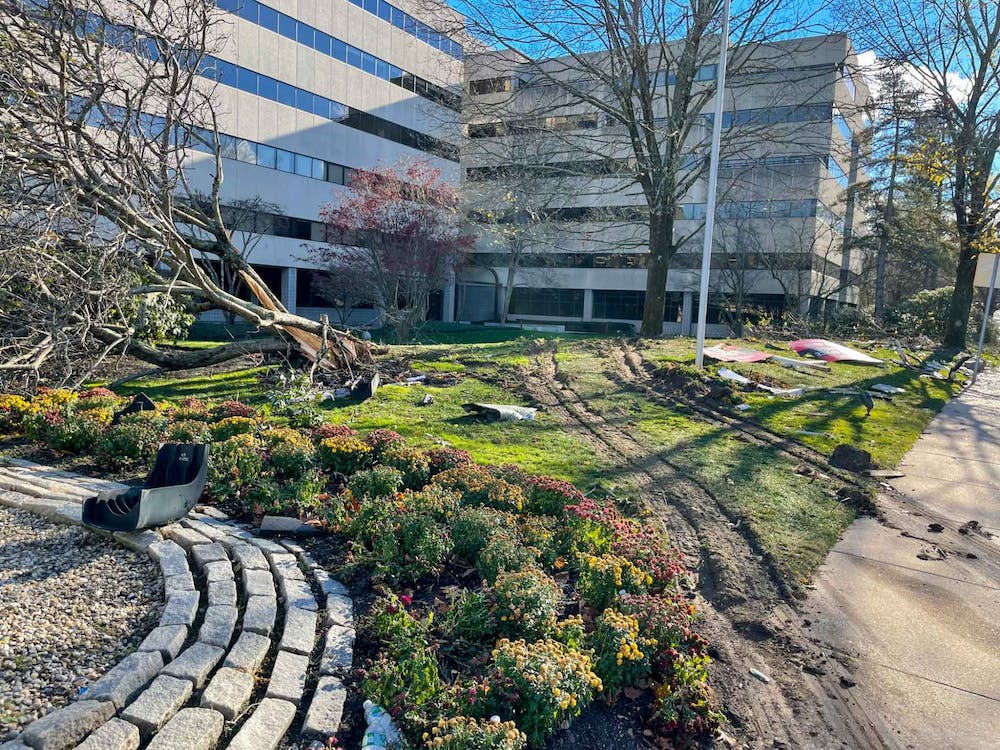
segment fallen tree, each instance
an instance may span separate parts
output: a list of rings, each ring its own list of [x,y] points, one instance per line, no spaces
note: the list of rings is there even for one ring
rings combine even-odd
[[[0,0],[6,22],[0,32],[0,366],[0,377],[17,382],[79,383],[107,356],[123,352],[165,369],[186,369],[258,351],[290,350],[321,357],[327,367],[347,368],[371,358],[370,345],[316,321],[290,313],[250,265],[224,218],[224,164],[249,145],[227,135],[214,106],[223,68],[211,53],[227,31],[213,2],[61,0],[40,5]],[[182,331],[197,315],[217,309],[273,337],[197,351],[166,351],[156,342]],[[258,296],[245,301],[217,283],[220,264],[240,273]],[[327,341],[318,351],[303,342]]]

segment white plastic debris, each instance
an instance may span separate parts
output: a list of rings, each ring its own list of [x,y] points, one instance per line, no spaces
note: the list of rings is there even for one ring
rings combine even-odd
[[[905,393],[905,389],[887,384],[881,383],[877,383],[871,386],[870,385],[870,390],[892,395]]]
[[[363,706],[367,727],[362,739],[361,750],[387,750],[391,748],[401,746],[402,739],[389,714],[369,700],[365,700]]]

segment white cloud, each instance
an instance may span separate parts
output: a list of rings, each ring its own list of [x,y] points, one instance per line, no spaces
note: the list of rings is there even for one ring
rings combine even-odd
[[[903,81],[911,87],[921,93],[921,104],[927,106],[934,104],[938,96],[937,77],[925,66],[906,65],[903,69]],[[858,65],[861,75],[870,89],[872,96],[876,98],[881,94],[877,73],[886,65],[878,57],[874,50],[858,53]],[[972,81],[958,73],[946,73],[946,79],[949,93],[957,103],[967,100],[972,90]]]

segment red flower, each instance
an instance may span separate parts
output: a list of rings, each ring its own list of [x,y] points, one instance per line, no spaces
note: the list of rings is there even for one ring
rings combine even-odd
[[[408,606],[412,604],[412,597],[404,594],[399,597],[401,602],[405,605]]]

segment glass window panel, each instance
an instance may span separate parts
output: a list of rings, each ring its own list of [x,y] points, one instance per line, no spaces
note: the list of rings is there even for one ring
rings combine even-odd
[[[423,23],[418,21],[416,25],[416,35],[419,40],[423,42],[428,42],[428,37],[431,30],[427,25]]]
[[[417,23],[415,19],[411,16],[405,14],[403,28],[405,32],[415,36],[417,32]]]
[[[295,154],[295,174],[308,177],[312,175],[312,163],[313,159],[307,156],[300,154]]]
[[[400,68],[390,65],[389,68],[389,80],[396,85],[402,86],[403,72]]]
[[[257,145],[257,164],[264,167],[275,169],[276,167],[276,160],[277,150],[273,147],[262,144]]]
[[[390,80],[390,67],[388,63],[380,59],[376,59],[376,75],[383,80]]]
[[[257,95],[258,77],[254,72],[241,67],[237,73],[237,84],[239,89],[248,93]]]
[[[276,157],[276,166],[278,170],[289,173],[294,172],[295,156],[293,153],[284,150],[278,149]]]
[[[344,166],[332,163],[326,163],[326,181],[337,184],[344,184]]]
[[[262,97],[273,101],[277,100],[277,81],[269,77],[260,75],[258,78],[258,95]]]
[[[282,13],[283,14],[279,14],[279,20],[278,31],[281,35],[293,40],[296,40],[297,22],[292,18]]]
[[[240,139],[237,143],[236,159],[240,161],[251,164],[257,164],[257,144],[243,139]]]
[[[262,27],[274,32],[278,32],[279,20],[279,15],[277,11],[269,7],[261,5],[259,8],[258,22]]]
[[[363,0],[363,6],[365,10],[373,14],[377,14],[378,4],[378,0]]]
[[[384,20],[389,21],[391,17],[391,6],[383,0],[379,0],[378,5],[378,9],[377,13],[378,17]]]
[[[331,54],[332,38],[327,34],[323,32],[317,31],[315,41],[315,49],[321,53],[328,56]]]
[[[349,65],[358,68],[362,68],[362,58],[363,54],[361,50],[352,46],[348,46],[347,51],[347,61]]]
[[[297,21],[297,42],[313,48],[315,36],[315,29],[308,25]]]
[[[374,75],[376,72],[376,58],[368,53],[363,53],[362,60],[362,69],[366,72]]]
[[[331,102],[327,98],[316,95],[313,101],[313,113],[319,116],[329,120]]]
[[[216,67],[217,76],[217,80],[224,85],[235,87],[237,84],[237,66],[231,63],[225,61],[219,60]]]
[[[323,160],[317,159],[312,159],[312,172],[311,177],[318,180],[325,180],[326,164]]]
[[[220,9],[226,11],[233,13],[237,13],[241,4],[241,0],[217,0],[217,4]]]
[[[347,106],[337,102],[331,101],[330,106],[330,119],[336,121],[344,121],[350,116],[350,110]]]
[[[342,41],[338,39],[332,39],[332,57],[341,61],[346,61],[347,53],[347,45]]]
[[[278,82],[277,87],[277,99],[279,102],[288,106],[295,106],[295,87],[283,82]]]
[[[238,13],[239,17],[247,20],[253,23],[257,23],[258,19],[259,5],[255,0],[241,0],[241,6]]]
[[[225,158],[235,159],[237,154],[237,141],[235,137],[229,135],[219,134],[220,155]]]
[[[296,89],[296,96],[295,107],[301,110],[312,113],[313,111],[313,93],[300,89]]]
[[[359,7],[364,7],[364,0],[350,0],[351,3]]]
[[[391,11],[391,23],[398,28],[403,29],[404,25],[406,14],[398,8],[393,7]]]

